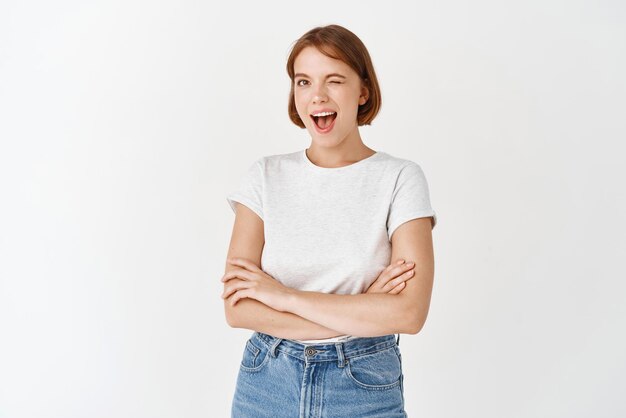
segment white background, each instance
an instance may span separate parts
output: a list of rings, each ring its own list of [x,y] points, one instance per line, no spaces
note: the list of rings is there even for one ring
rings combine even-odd
[[[224,319],[221,279],[234,216],[225,199],[251,163],[258,157],[308,148],[310,137],[287,119],[288,77],[284,67],[291,43],[312,27],[336,22],[358,34],[371,53],[383,93],[383,108],[372,126],[360,129],[367,146],[418,162],[426,173],[439,222],[434,231],[436,263],[435,283],[428,322],[419,334],[401,336],[408,416],[436,418],[625,417],[626,358],[624,142],[626,138],[626,7],[622,1],[555,1],[329,2],[73,1],[4,1],[0,12],[0,418],[134,418],[227,417],[243,345],[252,331],[229,328]]]

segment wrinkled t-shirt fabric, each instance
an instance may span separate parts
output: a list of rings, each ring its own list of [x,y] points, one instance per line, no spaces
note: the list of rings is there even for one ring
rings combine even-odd
[[[437,216],[431,205],[427,180],[419,164],[381,151],[350,165],[334,168],[319,167],[310,161],[305,149],[296,152],[265,156],[256,160],[244,174],[237,189],[226,197],[234,213],[238,202],[248,207],[263,220],[265,240],[261,262],[261,269],[286,286],[300,290],[339,294],[363,294],[390,263],[392,234],[403,223],[416,218],[431,217],[432,229],[437,224]],[[357,337],[348,334],[331,338],[314,340],[294,340],[305,344],[343,341]]]

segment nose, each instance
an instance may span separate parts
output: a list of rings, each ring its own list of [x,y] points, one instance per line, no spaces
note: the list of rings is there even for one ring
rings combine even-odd
[[[317,104],[320,103],[325,102],[327,101],[327,97],[324,85],[323,84],[319,84],[317,88],[315,89],[313,97],[313,103]]]

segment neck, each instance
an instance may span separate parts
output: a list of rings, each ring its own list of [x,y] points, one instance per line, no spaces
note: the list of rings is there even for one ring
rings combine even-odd
[[[321,167],[330,168],[336,168],[355,163],[376,153],[376,151],[366,146],[362,141],[357,128],[356,135],[351,135],[335,146],[326,146],[317,144],[314,140],[306,150],[307,156],[311,162]]]

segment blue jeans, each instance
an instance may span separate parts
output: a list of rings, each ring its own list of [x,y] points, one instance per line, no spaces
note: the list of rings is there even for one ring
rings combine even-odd
[[[300,418],[375,417],[384,418],[407,417],[404,406],[403,375],[399,343],[394,334],[376,337],[363,337],[343,342],[305,345],[292,340],[278,338],[255,331],[245,343],[232,404],[231,418]]]

